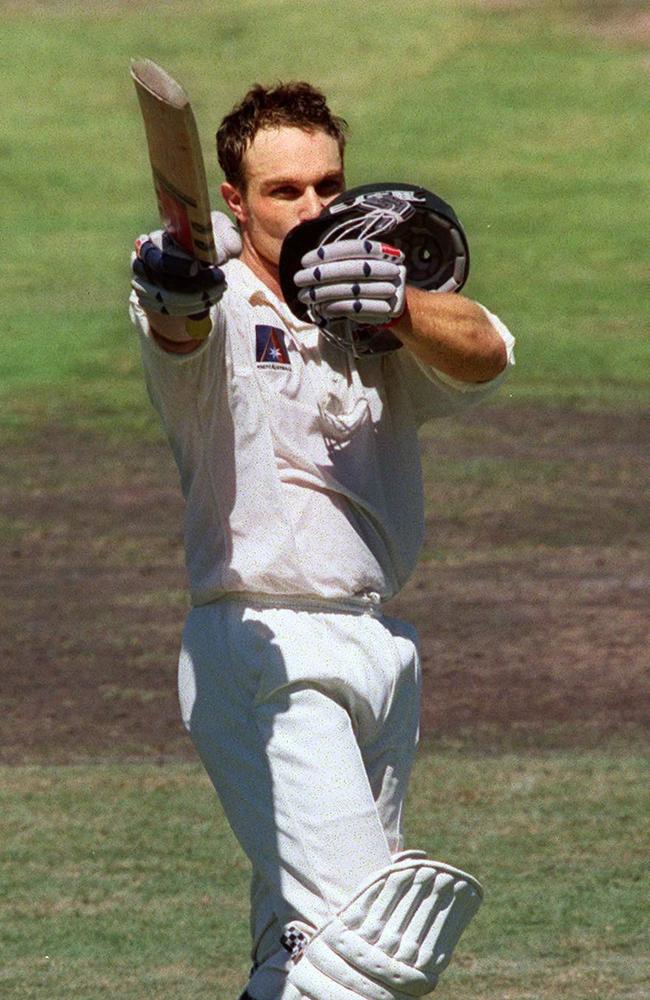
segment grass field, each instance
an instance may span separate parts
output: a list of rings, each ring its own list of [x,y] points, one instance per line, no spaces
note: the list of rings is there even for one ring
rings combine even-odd
[[[174,683],[168,670],[184,605],[173,478],[158,473],[160,433],[145,394],[125,306],[132,239],[156,222],[143,134],[128,68],[131,56],[153,57],[181,79],[192,95],[215,192],[219,180],[211,138],[221,116],[253,81],[308,76],[350,122],[349,184],[386,179],[422,182],[454,204],[469,234],[473,266],[467,292],[502,316],[518,337],[517,369],[487,421],[425,430],[425,468],[434,539],[402,610],[430,616],[427,592],[449,613],[448,633],[426,632],[430,657],[447,656],[426,718],[459,720],[434,743],[426,739],[415,775],[408,826],[409,841],[482,876],[488,900],[436,995],[463,1000],[633,1000],[650,999],[650,958],[647,945],[647,746],[638,699],[648,658],[646,593],[650,593],[647,442],[650,354],[648,331],[648,55],[650,3],[621,0],[404,0],[400,2],[241,0],[236,3],[111,0],[1,0],[5,121],[0,147],[4,257],[0,405],[3,412],[0,537],[8,560],[0,572],[5,659],[7,759],[24,763],[0,768],[0,993],[11,1000],[236,998],[246,970],[246,866],[199,768],[188,762],[174,709],[153,713]],[[512,657],[511,701],[499,707],[483,654],[485,636]],[[460,688],[455,657],[466,657]]]
[[[3,961],[0,982],[3,997],[15,999],[119,997],[123,999],[236,997],[245,963],[246,863],[213,801],[201,770],[191,765],[113,765],[46,769],[8,769],[1,773],[4,792],[0,828],[9,869],[3,875],[2,929]],[[641,829],[649,807],[645,759],[631,755],[571,754],[484,757],[451,753],[421,756],[413,783],[408,834],[413,843],[482,875],[488,899],[438,990],[439,996],[467,1000],[483,997],[573,1000],[639,1000],[650,991],[650,958],[640,914],[647,843]]]
[[[235,9],[202,0],[189,6],[178,2],[15,3],[2,3],[6,123],[0,165],[5,196],[3,216],[11,250],[5,263],[3,289],[9,321],[1,335],[12,351],[2,361],[3,412],[22,427],[51,417],[84,423],[105,417],[109,428],[143,429],[142,388],[124,309],[128,254],[134,235],[156,222],[141,125],[127,68],[131,56],[145,55],[160,61],[184,81],[195,103],[214,188],[218,180],[212,138],[217,122],[251,80],[307,75],[326,90],[335,109],[348,115],[352,131],[347,174],[350,184],[376,179],[417,180],[442,194],[456,206],[469,234],[473,264],[468,293],[489,303],[518,332],[519,368],[510,388],[513,400],[569,401],[594,406],[636,405],[648,393],[649,354],[646,307],[649,158],[647,152],[647,75],[641,42],[612,46],[590,30],[600,9],[646,7],[641,4],[403,2],[374,4],[369,18],[364,4],[335,1],[319,5],[288,0],[242,0]]]

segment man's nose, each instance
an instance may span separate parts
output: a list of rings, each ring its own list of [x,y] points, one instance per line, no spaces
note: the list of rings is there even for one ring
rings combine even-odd
[[[314,188],[308,188],[304,193],[299,213],[300,221],[303,222],[313,219],[319,216],[324,206],[324,203]]]

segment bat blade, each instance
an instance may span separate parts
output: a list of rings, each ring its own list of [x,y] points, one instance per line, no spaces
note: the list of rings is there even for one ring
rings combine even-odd
[[[217,263],[210,216],[210,204],[204,162],[197,128],[189,98],[181,86],[162,68],[150,60],[145,59],[132,62],[131,71],[142,113],[160,218],[164,227],[179,245],[198,259],[209,264]]]

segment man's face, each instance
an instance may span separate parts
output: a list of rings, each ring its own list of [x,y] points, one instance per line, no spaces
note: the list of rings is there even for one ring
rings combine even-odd
[[[309,132],[293,127],[283,127],[275,129],[263,129],[257,133],[245,156],[244,166],[248,184],[244,194],[236,193],[235,203],[223,193],[240,223],[244,244],[244,258],[249,252],[273,265],[278,265],[283,240],[287,233],[300,222],[314,218],[344,189],[343,165],[336,139],[320,130]]]

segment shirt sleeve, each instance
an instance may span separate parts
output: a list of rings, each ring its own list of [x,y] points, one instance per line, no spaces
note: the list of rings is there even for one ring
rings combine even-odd
[[[216,306],[212,308],[213,329],[209,336],[193,351],[187,354],[177,354],[166,351],[159,345],[152,334],[147,314],[140,305],[133,291],[129,300],[129,315],[138,333],[147,389],[152,403],[167,429],[209,392],[218,353],[223,340],[221,335],[222,315]]]
[[[402,369],[402,375],[407,379],[408,389],[415,412],[416,422],[420,425],[431,419],[457,414],[466,410],[494,394],[505,380],[515,363],[514,354],[515,339],[502,321],[479,303],[478,303],[505,344],[507,356],[507,365],[495,378],[485,382],[475,383],[458,380],[421,361],[411,352],[403,349],[396,354]]]

